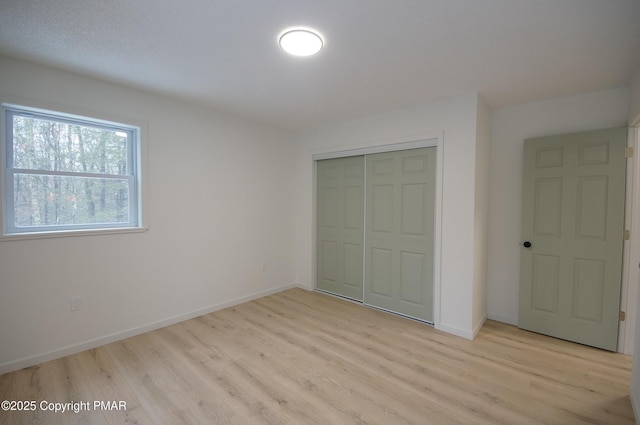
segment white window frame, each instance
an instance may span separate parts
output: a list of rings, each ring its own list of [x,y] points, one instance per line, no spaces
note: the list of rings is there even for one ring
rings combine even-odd
[[[6,103],[3,103],[1,112],[3,128],[0,137],[0,192],[2,231],[0,240],[40,237],[135,231],[144,231],[142,224],[141,165],[141,130],[138,126],[67,113]],[[123,175],[26,169],[18,169],[13,166],[13,115],[28,116],[36,118],[127,133],[127,174]],[[23,174],[128,180],[128,222],[110,223],[93,223],[62,225],[52,225],[21,227],[15,227],[14,188],[14,174]]]

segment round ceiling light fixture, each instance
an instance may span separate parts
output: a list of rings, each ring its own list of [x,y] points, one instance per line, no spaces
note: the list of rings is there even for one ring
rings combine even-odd
[[[317,32],[307,29],[293,29],[285,32],[279,37],[279,45],[284,51],[292,55],[299,56],[310,56],[315,54],[322,50],[324,42],[321,36]]]

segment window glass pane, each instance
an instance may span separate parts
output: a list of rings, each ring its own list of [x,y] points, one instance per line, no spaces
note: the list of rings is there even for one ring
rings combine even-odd
[[[129,174],[127,167],[127,141],[129,133],[112,129],[106,129],[68,122],[58,121],[15,114],[13,118],[13,159],[15,168],[53,171],[125,175]]]
[[[125,179],[109,179],[43,175],[39,174],[14,174],[14,205],[15,227],[44,226],[63,226],[89,224],[108,224],[129,223],[129,181]]]

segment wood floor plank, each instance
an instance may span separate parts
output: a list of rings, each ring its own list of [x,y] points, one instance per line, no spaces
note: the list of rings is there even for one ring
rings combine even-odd
[[[68,357],[0,376],[0,396],[8,400],[28,398],[63,402],[77,400],[127,400],[127,411],[53,414],[41,412],[0,412],[0,425],[48,423],[57,424],[104,424],[129,423],[145,425],[180,424],[274,425],[339,424],[396,425],[417,424],[454,425],[537,424],[578,425],[630,425],[635,423],[628,395],[631,370],[631,357],[579,345],[520,330],[502,323],[487,321],[474,342],[440,332],[429,326],[320,293],[293,289]]]
[[[234,412],[221,400],[210,397],[208,385],[201,377],[194,373],[186,362],[184,357],[176,354],[181,348],[164,344],[163,329],[113,344],[108,347],[112,357],[116,358],[141,403],[152,417],[156,424],[230,424],[241,423],[233,420]]]
[[[27,368],[5,375],[0,375],[0,388],[2,388],[2,400],[19,401],[28,402],[35,401],[37,404],[36,409],[31,411],[0,411],[0,424],[4,425],[15,424],[49,424],[56,425],[64,423],[63,418],[46,410],[40,409],[40,403],[43,401],[56,401],[53,397],[54,391],[53,381],[50,376],[49,369],[51,362]]]
[[[145,409],[141,406],[132,390],[104,347],[81,352],[75,356],[78,360],[88,385],[90,401],[101,401],[110,402],[102,413],[107,423],[111,425],[130,423],[141,425],[153,425],[153,421]],[[116,409],[110,408],[117,405]]]
[[[45,364],[49,372],[53,388],[53,392],[46,400],[57,403],[66,403],[93,402],[93,398],[90,392],[87,378],[84,374],[80,363],[80,359],[84,353],[79,354],[62,358]],[[80,408],[77,412],[68,410],[64,412],[57,412],[49,410],[46,421],[61,418],[63,423],[67,424],[88,425],[107,425],[105,418],[100,412],[96,412],[88,409]]]

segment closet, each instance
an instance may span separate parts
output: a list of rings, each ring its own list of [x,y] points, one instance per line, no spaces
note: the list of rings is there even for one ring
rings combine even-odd
[[[317,161],[316,289],[361,302],[379,308],[428,322],[433,322],[434,219],[435,203],[436,147],[430,147],[321,160]]]

